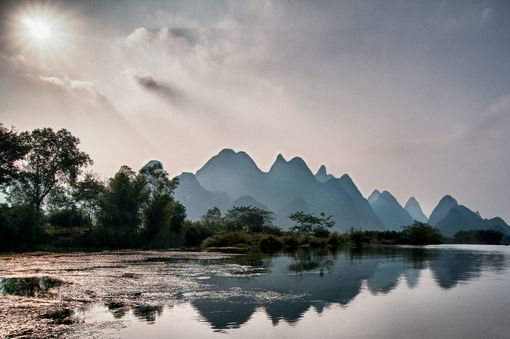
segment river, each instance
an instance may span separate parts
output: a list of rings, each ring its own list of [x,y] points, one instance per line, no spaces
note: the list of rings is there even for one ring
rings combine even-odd
[[[403,246],[387,246],[333,250],[325,249],[314,250],[306,249],[268,254],[253,250],[244,253],[167,251],[112,251],[96,253],[34,253],[0,256],[0,286],[2,293],[0,307],[0,338],[217,338],[478,338],[509,338],[510,331],[510,247],[475,245],[438,245],[421,247]]]

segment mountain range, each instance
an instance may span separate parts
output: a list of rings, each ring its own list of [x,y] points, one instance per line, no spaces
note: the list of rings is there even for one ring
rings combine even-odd
[[[510,235],[510,228],[501,218],[483,219],[480,215],[457,203],[455,199],[448,195],[441,199],[429,218],[424,214],[417,200],[412,196],[403,208],[390,192],[374,190],[367,199],[363,196],[349,175],[345,174],[338,178],[328,173],[324,164],[315,175],[301,158],[297,157],[287,161],[280,153],[268,172],[261,171],[246,152],[236,152],[230,149],[224,149],[195,173],[183,173],[178,177],[180,182],[175,192],[175,198],[185,206],[189,220],[198,220],[211,208],[218,207],[223,214],[233,206],[254,206],[274,213],[275,220],[274,224],[284,229],[294,226],[288,215],[300,211],[308,213],[331,215],[336,223],[334,228],[343,233],[351,227],[360,228],[364,230],[400,230],[401,226],[413,224],[414,220],[425,222],[435,226],[442,231],[443,235],[451,237],[459,230],[482,229],[496,229]]]

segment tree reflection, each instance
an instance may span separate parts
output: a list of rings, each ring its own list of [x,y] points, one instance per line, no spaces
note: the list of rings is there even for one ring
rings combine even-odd
[[[415,247],[409,246],[376,246],[363,248],[347,248],[338,250],[322,249],[318,250],[302,249],[274,254],[261,253],[257,250],[245,254],[217,260],[181,260],[180,265],[201,265],[209,275],[200,274],[196,291],[176,296],[176,298],[189,302],[205,321],[217,332],[240,327],[248,322],[257,310],[264,310],[274,327],[281,321],[291,324],[299,322],[308,310],[313,309],[319,314],[332,305],[346,306],[364,290],[376,295],[384,295],[395,289],[401,283],[406,283],[411,290],[417,286],[423,270],[430,269],[437,284],[444,289],[451,289],[460,282],[478,279],[484,271],[500,272],[508,269],[504,254],[492,251],[470,250],[465,248],[438,246]],[[163,306],[142,305],[128,306],[122,303],[111,302],[106,305],[115,318],[119,319],[125,317],[131,308],[133,316],[152,325],[163,312]]]
[[[304,249],[274,256],[259,257],[262,263],[257,263],[257,267],[264,267],[264,273],[251,279],[236,278],[218,275],[210,277],[204,281],[213,293],[205,297],[191,300],[192,304],[207,322],[216,330],[222,330],[238,327],[247,322],[258,308],[263,308],[274,326],[282,320],[290,324],[298,322],[312,306],[318,314],[331,304],[347,305],[361,292],[364,285],[373,294],[386,294],[396,288],[401,281],[405,281],[410,289],[416,287],[422,270],[430,267],[438,284],[443,288],[451,288],[460,281],[473,279],[484,270],[496,270],[505,269],[504,256],[490,253],[463,251],[450,251],[437,247],[422,247],[383,246],[377,247],[345,249],[337,251]]]

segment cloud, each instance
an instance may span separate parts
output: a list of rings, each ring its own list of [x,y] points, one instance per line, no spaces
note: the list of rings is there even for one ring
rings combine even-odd
[[[479,21],[481,25],[484,25],[491,21],[494,15],[494,11],[493,7],[486,7],[488,8],[484,9],[480,15]]]
[[[510,95],[505,95],[499,99],[480,115],[469,128],[466,134],[468,138],[475,139],[483,139],[489,137],[505,136],[508,135],[508,128],[510,128]]]
[[[171,85],[169,83],[155,77],[150,73],[146,73],[139,71],[129,69],[124,72],[130,80],[146,91],[154,94],[173,103],[183,99],[183,96],[178,89]]]
[[[97,86],[93,83],[88,81],[76,80],[72,80],[67,77],[63,79],[57,77],[51,76],[48,77],[40,76],[38,78],[43,82],[54,86],[70,94],[90,99],[94,99],[99,101],[103,104],[110,107],[113,106],[103,92],[97,88]]]

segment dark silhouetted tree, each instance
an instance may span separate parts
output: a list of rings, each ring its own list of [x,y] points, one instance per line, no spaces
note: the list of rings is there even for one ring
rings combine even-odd
[[[8,190],[10,202],[27,204],[33,207],[36,211],[40,211],[45,199],[55,187],[64,186],[72,186],[76,181],[83,168],[92,163],[92,161],[86,153],[79,150],[79,139],[71,135],[65,128],[55,132],[50,128],[36,129],[29,133],[24,133],[23,138],[25,143],[30,146],[30,150],[21,162],[21,168],[19,173]]]
[[[229,209],[223,219],[227,231],[244,231],[248,233],[258,233],[263,232],[265,227],[272,226],[272,221],[274,220],[273,213],[268,211],[263,210],[257,207],[247,206],[236,206]]]
[[[15,163],[22,159],[23,159],[30,149],[29,145],[27,145],[24,134],[19,134],[11,128],[11,130],[9,130],[0,123],[0,188],[4,187],[9,184],[12,180],[17,178],[18,170],[19,170]]]
[[[398,239],[398,242],[408,244],[440,244],[443,238],[441,232],[436,228],[426,223],[415,221],[413,225],[403,226]]]
[[[116,247],[122,247],[135,245],[141,222],[141,209],[144,198],[145,180],[136,177],[134,172],[127,166],[122,166],[116,174],[109,180],[104,193],[100,201],[97,216],[100,239],[108,245]]]
[[[207,211],[205,215],[202,216],[201,221],[201,225],[208,228],[213,232],[215,233],[220,232],[223,226],[223,222],[220,209],[217,207],[213,207]]]
[[[325,217],[327,216],[323,213],[320,213],[320,217],[313,216],[313,213],[307,214],[301,211],[289,215],[289,218],[297,224],[290,229],[293,232],[300,234],[309,235],[313,235],[321,237],[328,237],[330,232],[327,230],[335,225],[335,221],[331,220],[332,216]]]
[[[105,184],[99,179],[97,175],[89,172],[84,175],[83,179],[82,179],[76,183],[75,189],[73,192],[73,197],[77,203],[81,204],[81,208],[87,217],[87,223],[89,227],[89,230],[92,230],[92,226],[95,216],[99,209],[101,198],[105,191]]]

